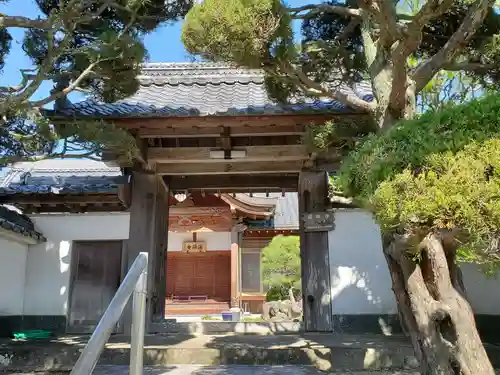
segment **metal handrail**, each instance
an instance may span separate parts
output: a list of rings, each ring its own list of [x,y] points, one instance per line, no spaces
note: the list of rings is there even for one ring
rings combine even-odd
[[[148,254],[142,251],[137,257],[130,268],[102,317],[72,370],[69,375],[90,375],[93,371],[102,352],[114,328],[118,322],[132,294],[133,296],[130,361],[130,375],[141,375],[143,368],[143,354],[145,327]]]

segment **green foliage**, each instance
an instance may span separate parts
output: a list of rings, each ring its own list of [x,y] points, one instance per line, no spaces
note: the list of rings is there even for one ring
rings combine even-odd
[[[10,120],[0,127],[0,144],[4,147],[0,153],[0,168],[14,162],[21,161],[34,161],[49,157],[63,157],[69,155],[79,157],[100,158],[104,150],[117,155],[118,162],[128,166],[138,157],[139,153],[135,140],[126,130],[116,127],[113,123],[100,120],[67,121],[62,124],[52,124],[37,111],[26,111],[16,113]]]
[[[286,293],[291,286],[296,289],[300,289],[300,282],[301,278],[300,273],[300,240],[298,236],[285,236],[279,235],[274,237],[267,247],[262,250],[262,256],[263,278],[264,284],[272,288],[277,288],[278,293],[281,293],[281,287],[285,285]]]
[[[455,229],[460,231],[462,244],[460,251],[461,258],[478,262],[499,261],[496,254],[499,250],[500,229],[500,95],[495,94],[461,105],[449,105],[439,111],[426,113],[417,119],[400,122],[383,134],[370,136],[345,160],[339,174],[332,182],[373,211],[385,232],[401,232],[421,235],[437,229]]]
[[[290,19],[279,0],[206,0],[194,6],[188,13],[182,29],[182,41],[189,52],[214,61],[232,62],[252,68],[263,68],[274,57],[286,59],[292,57],[294,49],[290,23]]]
[[[373,131],[372,122],[367,118],[339,118],[334,120],[328,121],[324,124],[307,126],[302,142],[313,152],[320,154],[327,153],[334,147],[338,153],[345,155],[354,148],[355,144],[361,139]]]
[[[192,5],[193,0],[115,0],[111,2],[106,0],[35,0],[42,15],[38,20],[18,17],[16,23],[10,23],[8,28],[0,28],[0,71],[10,50],[11,39],[10,28],[18,26],[25,29],[23,50],[31,60],[33,67],[20,67],[19,84],[0,88],[0,166],[10,162],[22,160],[36,160],[46,157],[60,157],[62,153],[80,157],[84,156],[99,157],[103,150],[118,153],[120,161],[129,162],[138,156],[137,146],[133,138],[125,131],[117,128],[112,124],[100,120],[68,122],[64,126],[57,124],[49,125],[42,107],[52,103],[56,109],[67,104],[66,94],[77,89],[106,102],[112,102],[134,94],[139,86],[137,79],[141,64],[148,55],[143,43],[143,37],[165,21],[174,21],[182,17]],[[33,100],[33,95],[37,93],[44,82],[54,83],[54,87],[50,94],[41,100]],[[23,14],[8,14],[14,19]]]
[[[9,52],[10,51],[12,38],[10,34],[6,28],[2,27],[0,27],[0,73],[3,68],[5,63],[5,57]]]
[[[57,138],[50,129],[48,121],[39,116],[30,116],[30,114],[25,112],[18,112],[16,113],[10,113],[9,120],[0,127],[0,144],[2,147],[0,154],[0,168],[7,164],[21,160],[29,160],[35,158],[40,155],[52,154],[56,147],[56,142]]]
[[[497,68],[489,70],[485,76],[485,80],[487,81],[488,85],[487,87],[493,92],[498,91],[500,88],[500,30],[494,37],[489,40],[484,49],[484,52],[481,59],[491,64],[495,64]]]
[[[62,125],[56,124],[53,128],[58,139],[68,140],[69,142],[65,143],[66,147],[72,147],[67,151],[76,152],[83,152],[99,158],[104,150],[117,156],[117,163],[130,164],[140,155],[134,137],[124,129],[116,127],[112,122],[97,120],[80,120],[72,122],[66,122]]]

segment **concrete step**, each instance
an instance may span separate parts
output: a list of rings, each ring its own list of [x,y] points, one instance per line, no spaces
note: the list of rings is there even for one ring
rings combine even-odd
[[[330,372],[339,371],[388,370],[386,371],[411,370],[417,368],[417,362],[414,358],[412,348],[405,337],[365,336],[351,336],[327,334],[305,334],[299,335],[257,336],[243,335],[214,335],[208,336],[172,335],[168,336],[150,335],[145,337],[144,360],[145,366],[199,365],[210,366],[239,365],[256,365],[279,366],[285,365],[304,366]],[[0,342],[0,371],[20,372],[25,373],[31,371],[70,371],[87,341],[89,336],[67,336],[56,339],[28,342],[4,341]],[[113,336],[100,357],[99,365],[125,365],[129,363],[130,346],[128,337],[120,336]],[[496,367],[500,367],[500,347],[488,347],[490,356]]]

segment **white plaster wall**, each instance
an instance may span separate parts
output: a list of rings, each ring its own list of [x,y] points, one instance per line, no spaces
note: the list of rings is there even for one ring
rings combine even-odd
[[[28,246],[19,242],[16,242],[11,239],[6,239],[0,238],[0,315],[22,315],[23,311],[23,302]]]
[[[380,231],[371,214],[365,211],[354,209],[342,209],[335,212],[335,229],[329,232],[329,250],[332,296],[332,304],[333,314],[392,314],[397,313],[396,303],[391,288],[391,282],[382,248]]]
[[[467,292],[467,296],[475,314],[481,314],[500,315],[500,273],[492,277],[485,276],[478,266],[473,264],[462,264],[461,267],[465,286]]]
[[[60,214],[54,215],[50,214],[30,216],[36,227],[47,238],[47,242],[29,247],[27,260],[26,275],[26,284],[24,306],[24,315],[66,315],[68,306],[68,297],[70,277],[70,265],[72,241],[81,240],[120,240],[127,239],[129,235],[130,215],[126,213],[104,213],[102,214]]]
[[[393,314],[397,313],[396,303],[393,295],[390,277],[382,250],[380,231],[371,214],[363,210],[346,209],[337,211],[335,215],[335,230],[329,233],[329,250],[332,293],[332,302],[333,314]],[[473,264],[462,264],[461,267],[468,298],[475,314],[481,314],[500,315],[500,273],[492,277],[485,276],[478,266]]]
[[[197,241],[204,241],[207,247],[207,251],[212,251],[231,250],[231,232],[197,232]],[[168,232],[168,251],[182,251],[182,247],[184,242],[188,241],[192,241],[193,237],[192,233],[188,233]]]

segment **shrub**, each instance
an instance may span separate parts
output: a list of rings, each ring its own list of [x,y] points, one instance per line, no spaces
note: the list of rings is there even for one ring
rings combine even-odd
[[[414,120],[402,121],[385,133],[370,136],[357,147],[344,162],[338,176],[332,181],[336,186],[355,198],[363,205],[373,211],[384,232],[400,232],[423,235],[436,229],[456,229],[463,235],[459,253],[463,260],[494,264],[500,263],[498,255],[500,232],[500,95],[495,94],[461,105],[451,105],[438,112],[429,112]]]

